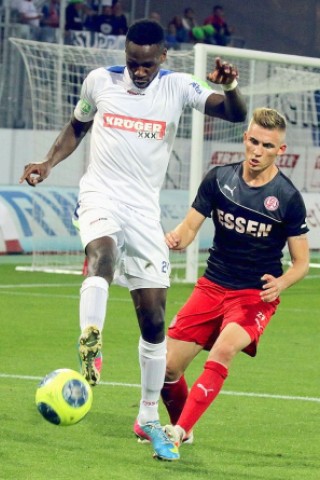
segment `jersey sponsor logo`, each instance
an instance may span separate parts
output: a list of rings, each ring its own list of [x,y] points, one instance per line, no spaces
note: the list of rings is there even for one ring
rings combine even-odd
[[[217,217],[220,224],[225,228],[229,230],[234,230],[238,233],[244,234],[251,235],[255,237],[268,237],[272,229],[272,225],[247,219],[243,217],[234,217],[234,215],[230,213],[217,209]]]
[[[279,205],[279,201],[276,197],[272,196],[268,196],[264,201],[264,205],[266,209],[270,211],[274,211],[278,209]]]
[[[162,140],[164,137],[166,129],[166,122],[153,120],[147,120],[139,118],[136,118],[119,115],[105,113],[103,116],[104,123],[104,127],[117,129],[137,133],[139,138],[145,139],[149,139]]]
[[[196,92],[196,93],[200,95],[202,93],[202,89],[199,83],[197,82],[191,82],[191,86],[193,87]]]

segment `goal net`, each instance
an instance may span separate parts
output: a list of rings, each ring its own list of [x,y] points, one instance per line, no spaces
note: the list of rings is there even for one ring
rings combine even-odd
[[[239,67],[240,76],[239,83],[247,101],[250,116],[254,108],[261,106],[276,108],[286,116],[288,123],[287,139],[289,146],[287,154],[281,158],[280,166],[302,191],[320,187],[320,169],[316,160],[306,168],[307,159],[319,155],[320,61],[314,58],[300,57],[225,47],[197,44],[192,51],[169,51],[167,63],[164,67],[172,70],[193,73],[200,79],[206,79],[206,73],[212,69],[217,55]],[[81,85],[88,72],[95,68],[106,65],[121,65],[125,63],[124,51],[53,44],[11,38],[10,40],[21,53],[29,80],[31,113],[33,125],[33,154],[36,161],[41,161],[62,127],[69,119],[79,96]],[[198,112],[187,109],[181,118],[161,196],[162,221],[165,230],[171,229],[182,219],[193,199],[202,177],[209,169],[219,165],[241,160],[243,156],[242,137],[247,124],[234,124],[202,115]],[[75,206],[79,181],[87,166],[89,133],[80,146],[67,161],[55,168],[46,182],[32,191],[34,210],[29,212],[30,222],[33,226],[33,252],[32,269],[52,271],[81,272],[84,257],[78,234],[72,224],[72,214]],[[213,235],[212,224],[207,220],[199,236],[186,252],[172,253],[171,261],[174,268],[174,279],[193,282],[198,277],[199,266],[204,264]],[[219,91],[219,86],[212,86]]]

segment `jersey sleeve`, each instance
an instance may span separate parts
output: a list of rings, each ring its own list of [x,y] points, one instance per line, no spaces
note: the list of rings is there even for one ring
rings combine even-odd
[[[300,192],[296,191],[288,205],[285,220],[285,226],[287,237],[298,236],[307,233],[309,230],[306,221],[307,214],[305,204]]]
[[[216,186],[216,168],[212,168],[206,175],[199,186],[197,194],[191,206],[196,209],[198,212],[207,217],[211,217],[211,214],[214,207],[214,202]]]
[[[93,120],[95,114],[97,110],[96,105],[94,98],[94,78],[92,73],[86,77],[83,83],[81,90],[80,98],[76,106],[74,111],[74,115],[76,119],[82,122],[87,122]]]
[[[207,82],[200,80],[193,76],[185,74],[184,77],[185,85],[186,101],[186,105],[196,109],[202,113],[204,113],[205,109],[205,105],[208,98],[212,93],[219,93],[212,89]]]

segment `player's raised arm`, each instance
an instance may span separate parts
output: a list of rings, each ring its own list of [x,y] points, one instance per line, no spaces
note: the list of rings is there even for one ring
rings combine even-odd
[[[195,209],[191,208],[182,222],[173,230],[169,232],[165,235],[166,245],[171,249],[180,250],[185,248],[192,242],[204,221],[206,217],[204,216]]]
[[[35,187],[39,183],[40,183],[48,177],[52,168],[65,159],[75,150],[85,135],[92,125],[92,121],[86,122],[80,122],[73,116],[69,122],[67,123],[58,136],[50,149],[43,162],[31,163],[25,166],[23,174],[18,182],[22,184],[24,180],[31,186]]]
[[[211,82],[222,86],[225,95],[214,93],[209,96],[206,103],[205,112],[208,115],[218,117],[225,120],[233,122],[241,122],[246,119],[247,109],[245,101],[239,89],[237,80],[239,76],[237,68],[233,65],[224,61],[222,61],[218,56],[215,61],[215,69],[207,75],[207,79]]]

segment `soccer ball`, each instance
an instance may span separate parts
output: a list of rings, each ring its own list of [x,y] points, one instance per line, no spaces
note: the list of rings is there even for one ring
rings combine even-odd
[[[93,399],[92,390],[89,384],[81,374],[71,369],[57,369],[44,377],[37,388],[35,400],[38,410],[47,421],[53,424],[61,426],[67,426],[75,424],[84,418],[91,408]]]

